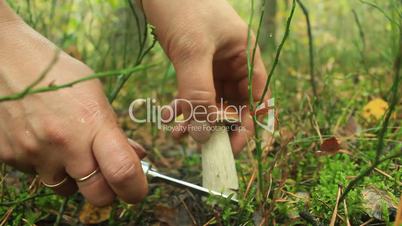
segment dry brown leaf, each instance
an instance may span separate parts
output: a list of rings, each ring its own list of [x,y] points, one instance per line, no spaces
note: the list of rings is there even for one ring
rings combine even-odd
[[[341,149],[341,147],[336,137],[332,137],[323,141],[323,142],[320,146],[320,151],[317,151],[316,154],[319,155],[330,155],[338,153]]]
[[[180,225],[187,226],[193,225],[191,219],[186,211],[181,205],[174,208],[164,205],[162,205],[158,204],[160,205],[156,205],[154,212],[155,217],[159,222],[172,226]]]
[[[86,224],[98,224],[105,221],[109,219],[112,210],[112,206],[101,207],[97,207],[87,202],[85,202],[79,214],[79,219],[81,223]]]
[[[285,127],[284,127],[280,129],[279,132],[281,136],[281,141],[282,139],[283,144],[287,144],[294,139],[295,134],[289,129]]]
[[[342,137],[352,137],[356,135],[360,132],[360,125],[358,124],[353,116],[352,116],[348,118],[348,120],[344,126],[342,127],[337,131],[336,131],[338,135],[339,135]]]

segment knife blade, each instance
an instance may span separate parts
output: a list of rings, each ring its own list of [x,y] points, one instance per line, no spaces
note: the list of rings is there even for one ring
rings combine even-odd
[[[191,183],[171,177],[160,173],[155,169],[152,166],[152,165],[147,162],[143,161],[141,161],[142,168],[145,174],[149,176],[162,181],[170,184],[174,186],[183,188],[187,188],[201,195],[207,196],[208,195],[220,196],[226,199],[229,198],[233,201],[237,203],[238,201],[237,199],[232,196],[229,196],[216,191],[208,190],[207,188]]]

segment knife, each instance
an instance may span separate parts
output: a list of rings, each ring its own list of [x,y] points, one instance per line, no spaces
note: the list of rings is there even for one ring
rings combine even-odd
[[[233,201],[237,203],[239,201],[231,195],[226,195],[216,191],[208,190],[207,188],[191,183],[181,180],[164,175],[160,173],[155,169],[148,162],[142,161],[141,162],[142,168],[145,174],[156,179],[158,179],[162,181],[170,184],[177,187],[186,188],[191,190],[201,195],[205,196],[212,195],[222,197],[226,199],[230,198]]]

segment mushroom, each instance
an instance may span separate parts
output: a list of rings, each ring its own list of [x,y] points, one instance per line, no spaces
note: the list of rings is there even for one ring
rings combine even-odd
[[[234,157],[227,129],[226,124],[236,124],[240,122],[237,109],[230,107],[226,107],[222,105],[216,114],[216,125],[213,127],[209,127],[212,131],[206,131],[204,125],[206,123],[193,121],[189,124],[196,129],[194,130],[189,130],[190,135],[196,130],[199,137],[198,142],[201,146],[202,154],[202,186],[210,191],[211,194],[222,194],[223,197],[232,197],[232,199],[236,199],[236,193],[239,187],[237,174]],[[175,120],[181,121],[184,119],[183,115],[178,115]],[[209,133],[210,133],[208,141],[206,138]],[[196,127],[204,127],[201,129]]]
[[[235,162],[227,129],[225,123],[231,124],[239,122],[239,117],[237,113],[230,108],[225,108],[217,112],[217,125],[214,127],[210,137],[207,141],[201,144],[202,154],[202,176],[203,180],[202,183],[204,187],[212,191],[215,191],[221,193],[226,196],[233,195],[234,199],[239,186]]]

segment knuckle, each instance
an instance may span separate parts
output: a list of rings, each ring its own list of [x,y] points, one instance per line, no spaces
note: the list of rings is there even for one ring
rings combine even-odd
[[[188,101],[194,106],[202,105],[205,106],[211,105],[215,103],[215,100],[216,94],[211,91],[207,90],[190,90],[190,92],[183,93],[182,97]]]
[[[182,63],[195,57],[201,54],[207,53],[211,42],[200,34],[196,32],[187,32],[187,33],[175,36],[171,38],[167,45],[167,52],[170,59],[174,62],[178,62]]]
[[[37,139],[29,137],[22,135],[20,135],[16,137],[16,140],[20,148],[26,153],[31,156],[37,156],[41,150],[41,146],[39,141]]]
[[[109,182],[115,185],[121,184],[135,177],[135,166],[133,162],[127,160],[123,160],[119,165],[120,166],[115,166],[109,170]]]
[[[90,99],[86,101],[85,100],[85,104],[80,110],[80,116],[83,121],[88,122],[96,122],[98,119],[103,118],[104,114],[104,112],[99,102],[95,100],[91,99]]]
[[[44,121],[43,129],[43,137],[45,141],[52,145],[56,145],[65,146],[68,142],[68,138],[66,132],[66,131],[60,123],[53,119],[49,120]]]

